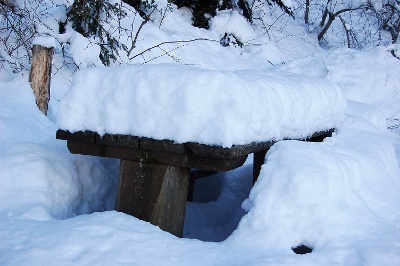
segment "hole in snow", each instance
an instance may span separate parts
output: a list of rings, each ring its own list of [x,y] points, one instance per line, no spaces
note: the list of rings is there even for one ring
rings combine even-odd
[[[224,240],[231,235],[237,227],[240,220],[246,213],[241,207],[242,202],[247,198],[253,185],[252,180],[252,169],[253,165],[250,163],[232,171],[222,172],[209,176],[197,179],[195,183],[193,198],[193,202],[187,202],[184,229],[184,238],[198,239],[204,241],[208,241],[219,242]]]
[[[198,179],[195,182],[195,187],[193,193],[193,202],[202,203],[206,203],[214,201],[216,201],[219,197],[223,188],[225,180],[224,181],[223,175],[222,175],[218,173],[213,175],[212,175]]]
[[[313,250],[313,248],[311,248],[303,244],[301,244],[295,247],[292,247],[292,249],[294,252],[294,253],[302,255],[305,254],[311,253]]]
[[[208,176],[196,179],[194,187],[192,203],[187,201],[183,237],[205,241],[221,242],[231,235],[238,225],[240,220],[246,213],[241,207],[243,201],[248,198],[251,189],[253,185],[253,172],[252,155],[250,155],[247,162],[241,167],[231,171],[225,172],[219,172],[213,175]],[[117,177],[119,170],[119,160],[110,160],[102,159],[101,162],[108,172]],[[113,197],[116,198],[116,191]]]

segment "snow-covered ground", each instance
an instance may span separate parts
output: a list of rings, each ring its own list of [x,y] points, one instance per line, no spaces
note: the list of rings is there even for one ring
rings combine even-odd
[[[179,49],[179,58],[185,63],[195,64],[199,68],[199,75],[209,76],[248,73],[242,80],[251,79],[250,73],[274,72],[281,78],[295,76],[301,84],[317,80],[341,90],[347,100],[346,115],[337,120],[327,119],[337,124],[336,134],[321,143],[282,141],[274,145],[268,153],[259,178],[253,188],[251,157],[242,168],[200,179],[196,184],[193,202],[187,204],[184,238],[177,238],[146,222],[113,210],[115,200],[118,171],[118,160],[70,154],[64,141],[54,139],[57,120],[64,113],[57,111],[59,102],[70,89],[72,70],[68,68],[58,69],[52,78],[49,117],[44,116],[36,107],[27,72],[12,73],[4,68],[0,73],[0,265],[246,265],[398,265],[400,261],[400,129],[400,60],[393,57],[387,47],[377,47],[360,51],[342,48],[323,50],[297,27],[293,26],[290,39],[268,43],[266,37],[246,30],[240,37],[254,41],[267,42],[264,46],[234,47],[223,47],[217,42],[193,42]],[[182,10],[166,17],[161,27],[149,23],[141,36],[149,41],[140,43],[138,49],[149,47],[160,41],[187,38],[212,38],[227,30],[231,24],[222,22],[235,16],[220,15],[209,31],[191,28]],[[295,254],[291,248],[301,244],[312,247],[314,252],[304,255]],[[271,106],[276,100],[267,98],[254,100],[259,108]],[[150,63],[171,63],[171,58],[164,56]],[[236,18],[233,30],[248,29]],[[196,91],[196,98],[210,97],[209,92]],[[56,50],[54,64],[61,62],[61,53]],[[231,95],[226,95],[227,102],[218,101],[228,109]],[[187,110],[183,107],[170,109],[181,113]],[[157,84],[160,73],[150,77]],[[246,106],[241,112],[252,117]],[[191,67],[189,73],[195,76],[197,70]],[[257,117],[255,123],[261,123],[263,117]],[[268,121],[270,115],[266,111],[264,119]],[[292,103],[278,98],[290,107]],[[229,86],[237,90],[235,81]],[[158,88],[161,96],[164,89]]]

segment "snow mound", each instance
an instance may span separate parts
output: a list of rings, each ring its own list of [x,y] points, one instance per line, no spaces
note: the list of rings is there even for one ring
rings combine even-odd
[[[278,252],[291,253],[291,248],[304,243],[316,251],[339,247],[349,247],[369,245],[378,245],[385,241],[381,232],[398,231],[400,212],[397,207],[400,202],[400,182],[398,178],[400,173],[396,158],[395,150],[390,140],[381,135],[358,129],[347,128],[340,130],[338,135],[327,139],[322,143],[311,143],[295,141],[283,141],[274,145],[268,153],[259,178],[251,192],[249,199],[244,202],[243,207],[250,211],[243,219],[233,238],[243,242],[243,233],[252,243],[247,242],[243,245],[253,245]]]
[[[38,143],[50,138],[54,138],[56,126],[50,121],[40,112],[35,103],[35,97],[31,88],[27,80],[27,76],[20,74],[15,77],[4,70],[0,72],[0,132],[0,153],[13,143],[28,141]]]
[[[0,192],[0,200],[4,206],[1,211],[27,219],[45,221],[53,219],[64,219],[73,217],[77,215],[112,209],[114,205],[114,199],[116,182],[99,162],[97,158],[74,155],[69,153],[65,145],[57,146],[53,144],[17,143],[9,147],[0,157],[0,170],[2,174],[0,180],[2,188]]]
[[[177,142],[195,142],[229,147],[233,145],[247,144],[256,141],[264,141],[275,139],[307,137],[315,132],[337,127],[343,118],[346,104],[339,88],[328,81],[314,77],[282,74],[263,71],[239,71],[233,72],[209,70],[193,67],[174,64],[164,64],[160,65],[128,66],[109,68],[97,68],[80,71],[74,76],[71,89],[60,103],[58,114],[58,127],[73,132],[83,130],[90,130],[99,133],[123,134],[173,140]]]
[[[27,79],[27,75],[23,73],[15,75],[2,71],[0,75],[2,79],[0,83],[0,183],[0,201],[2,205],[0,213],[9,217],[19,217],[25,219],[37,221],[45,221],[55,219],[65,219],[81,214],[113,209],[115,198],[116,181],[104,167],[97,158],[70,154],[66,146],[66,142],[55,139],[56,126],[38,109],[35,103],[35,97]]]

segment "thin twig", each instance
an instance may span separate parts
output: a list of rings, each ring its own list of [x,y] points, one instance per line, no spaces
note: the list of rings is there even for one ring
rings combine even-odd
[[[184,40],[170,41],[162,42],[158,44],[148,48],[141,52],[130,58],[128,59],[131,60],[139,56],[143,55],[143,54],[156,48],[160,48],[161,50],[160,46],[167,44],[184,43],[186,43],[198,41],[206,41],[219,42],[218,40],[214,40],[205,38],[197,38],[189,40]]]
[[[132,39],[132,43],[131,47],[127,53],[128,57],[129,57],[133,49],[136,47],[136,43],[140,32],[145,24],[149,21],[152,14],[156,9],[156,7],[153,8],[153,9],[146,17],[142,22],[137,31],[133,40]]]

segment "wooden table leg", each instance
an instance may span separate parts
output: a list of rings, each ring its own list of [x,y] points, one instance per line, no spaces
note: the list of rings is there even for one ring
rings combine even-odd
[[[309,142],[323,142],[324,139],[328,137],[332,137],[332,132],[328,132],[328,133],[314,137],[307,140]]]
[[[268,150],[269,149],[265,150],[264,150],[256,152],[253,155],[253,185],[257,180],[261,170],[261,166],[264,164],[265,156]]]
[[[158,226],[163,230],[180,237],[182,236],[186,207],[186,203],[190,173],[190,168],[179,167],[152,163],[143,164],[143,162],[139,162],[127,160],[121,160],[120,168],[119,185],[116,202],[116,210],[129,214]]]

